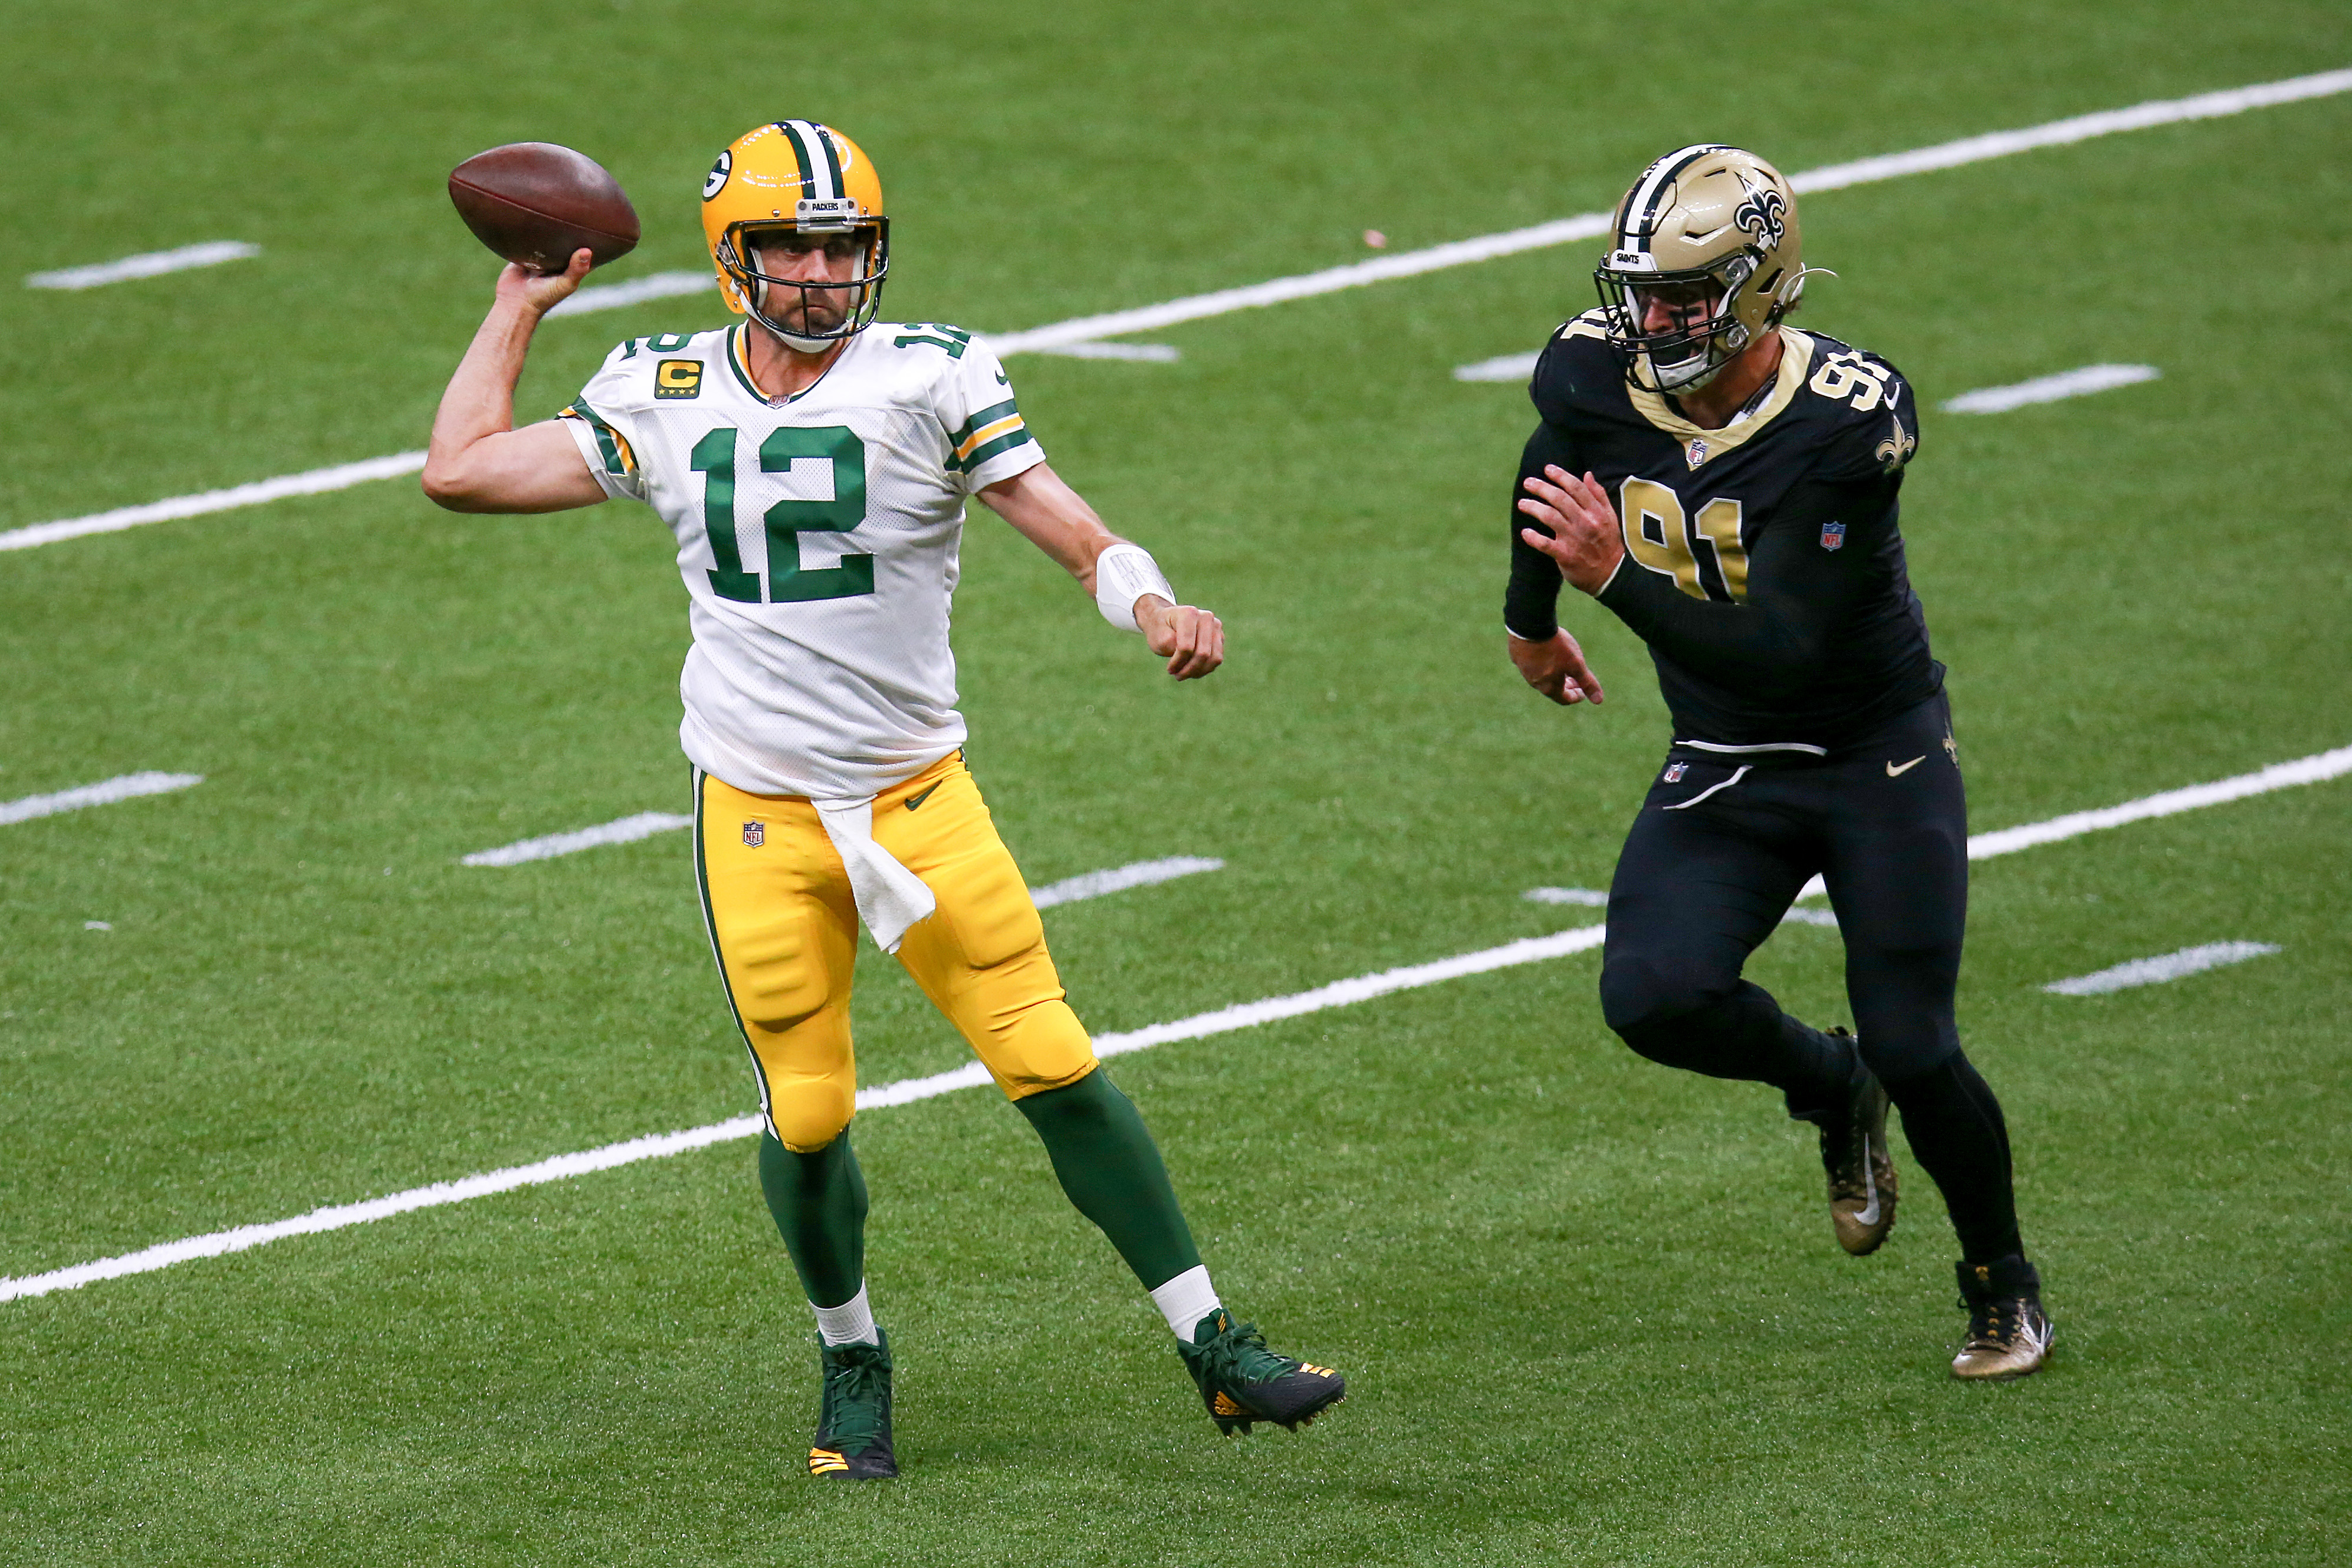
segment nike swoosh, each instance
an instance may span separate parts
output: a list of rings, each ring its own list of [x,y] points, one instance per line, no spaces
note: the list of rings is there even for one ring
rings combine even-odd
[[[1865,1207],[1853,1217],[1857,1224],[1866,1228],[1875,1225],[1879,1218],[1880,1203],[1874,1182],[1874,1169],[1869,1157],[1869,1145],[1865,1141],[1864,1172],[1868,1200]]]
[[[1924,754],[1898,766],[1890,761],[1885,764],[1886,775],[1891,778],[1898,777],[1918,764],[1924,758]]]
[[[939,780],[921,792],[907,799],[903,803],[910,812],[919,807],[940,786],[943,780]]]

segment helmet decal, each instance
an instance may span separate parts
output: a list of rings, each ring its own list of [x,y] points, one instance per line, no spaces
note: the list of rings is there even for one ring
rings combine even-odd
[[[717,197],[725,187],[732,170],[733,156],[731,148],[722,150],[706,179],[702,192],[702,198],[706,203]]]
[[[1766,249],[1778,246],[1785,231],[1786,204],[1779,193],[1768,186],[1759,186],[1749,181],[1745,172],[1734,169],[1746,198],[1734,212],[1733,220],[1736,225],[1755,239],[1759,246]]]

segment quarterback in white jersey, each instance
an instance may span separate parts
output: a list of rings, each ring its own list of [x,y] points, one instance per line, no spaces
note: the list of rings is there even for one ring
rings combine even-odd
[[[1181,603],[1148,552],[1114,536],[1046,463],[993,353],[959,328],[877,320],[890,249],[880,183],[863,150],[833,128],[796,119],[761,125],[724,150],[703,186],[704,229],[733,327],[625,340],[558,418],[516,430],[511,398],[536,322],[586,276],[587,249],[559,277],[510,265],[436,414],[423,484],[434,501],[457,511],[539,513],[626,497],[649,504],[674,532],[694,638],[681,681],[683,747],[693,765],[697,887],[727,1001],[749,1050],[761,1100],[761,1186],[817,1320],[824,1385],[809,1473],[861,1479],[894,1476],[889,1342],[874,1321],[864,1274],[865,1182],[849,1141],[856,1086],[848,1014],[858,925],[898,957],[1040,1134],[1066,1193],[1116,1246],[1168,1322],[1205,1408],[1223,1431],[1306,1424],[1345,1394],[1338,1373],[1276,1354],[1223,1309],[1137,1109],[1105,1075],[1058,980],[1034,906],[965,763],[949,632],[966,498],[975,495],[1075,576],[1115,626],[1140,632],[1179,681],[1209,675],[1223,661],[1223,626],[1209,612]]]
[[[752,378],[747,322],[688,337],[632,339],[618,347],[567,411],[572,435],[605,493],[648,502],[676,534],[694,640],[681,680],[683,749],[698,768],[751,792],[818,798],[869,797],[955,751],[964,740],[948,631],[966,497],[1043,463],[996,357],[964,331],[938,326],[878,323],[847,340],[815,383],[791,397],[771,397]]]

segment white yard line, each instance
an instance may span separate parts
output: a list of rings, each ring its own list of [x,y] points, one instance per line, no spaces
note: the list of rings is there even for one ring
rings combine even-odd
[[[283,1238],[335,1229],[397,1214],[551,1181],[756,1134],[758,1119],[750,1115],[686,1131],[650,1136],[357,1203],[322,1208],[291,1219],[216,1232],[32,1276],[0,1280],[0,1301],[75,1289],[96,1281],[159,1270],[182,1261],[241,1250]],[[1395,992],[1591,950],[1605,939],[1605,925],[1593,925],[1414,966],[1374,973],[1304,992],[1235,1006],[1131,1031],[1097,1036],[1095,1050],[1103,1058],[1370,1000]],[[2003,853],[2148,817],[2165,815],[2352,772],[2352,747],[2231,779],[1971,839],[1971,859]],[[988,1082],[986,1070],[974,1061],[943,1073],[860,1090],[856,1103],[862,1111],[908,1103]],[[1545,889],[1537,894],[1589,894],[1591,890]]]
[[[1523,228],[1151,306],[1078,319],[990,340],[1000,354],[1129,333],[1412,276],[1598,236],[1607,232],[1612,213],[1596,212]],[[1790,178],[1799,193],[1833,190],[1949,168],[2154,126],[2239,114],[2254,109],[2352,91],[2352,69],[2339,69],[2295,78],[2132,106],[1807,171]]]
[[[2275,945],[2234,940],[2190,947],[2166,955],[2135,960],[2091,974],[2050,983],[2042,988],[2047,992],[2073,996],[2100,995],[2131,988],[2171,981],[2211,968],[2239,963],[2282,950]]]
[[[73,518],[31,526],[0,534],[0,550],[22,549],[88,535],[119,531],[153,523],[243,507],[296,496],[331,492],[373,481],[422,471],[426,454],[418,451],[404,453]]]
[[[709,269],[661,272],[628,280],[583,287],[546,313],[549,319],[608,310],[654,299],[709,293],[716,299],[716,274]]]
[[[235,1228],[32,1276],[0,1280],[0,1302],[74,1289],[102,1280],[161,1270],[180,1262],[239,1251],[289,1237],[333,1230],[423,1208],[438,1207],[758,1135],[760,1118],[751,1114],[689,1130],[644,1137],[355,1203],[328,1207],[282,1221]],[[1197,1039],[1365,1001],[1391,993],[1586,950],[1601,944],[1604,928],[1594,925],[1334,983],[1310,991],[1244,1004],[1131,1031],[1096,1036],[1095,1051],[1104,1058],[1174,1041]],[[904,1104],[989,1082],[986,1069],[976,1061],[950,1071],[858,1091],[860,1112]]]
[[[1000,355],[1087,344],[1102,339],[1351,288],[1598,236],[1607,231],[1611,214],[1592,213],[1524,228],[1137,308],[1087,317],[988,339]],[[2142,104],[1807,171],[1791,178],[1799,193],[1832,190],[1958,166],[2135,130],[2242,113],[2252,110],[2352,91],[2352,69],[2338,69],[2294,78]],[[415,471],[423,455],[404,454],[371,461],[390,465],[372,474],[364,463],[221,491],[0,533],[0,549],[16,549],[226,508]],[[305,484],[325,474],[358,476],[334,484]]]
[[[1177,362],[1182,358],[1180,350],[1171,345],[1084,341],[1052,347],[1036,348],[1028,351],[1053,356],[1080,359],[1152,362]]]
[[[48,794],[32,796],[0,803],[0,825],[7,825],[99,805],[188,789],[205,781],[201,775],[146,771]]]
[[[139,254],[101,264],[30,274],[25,280],[26,287],[47,289],[79,290],[119,282],[216,265],[258,255],[260,247],[245,242],[221,241],[195,244],[166,251]]]
[[[1968,859],[1979,861],[2141,821],[2171,815],[2288,788],[2330,780],[2352,772],[2352,746],[2264,768],[2254,772],[2168,791],[2110,807],[2073,813],[2046,821],[1969,837]],[[1818,875],[1798,895],[1801,899],[1822,896],[1827,890]]]
[[[586,829],[534,838],[463,856],[459,863],[469,866],[503,867],[574,853],[600,846],[635,841],[662,831],[689,828],[694,819],[688,815],[646,811]]]
[[[2006,412],[2023,406],[2063,400],[2158,379],[2161,372],[2153,366],[2131,364],[2096,364],[2009,385],[1976,390],[1952,398],[1941,404],[1945,413],[1981,414]]]

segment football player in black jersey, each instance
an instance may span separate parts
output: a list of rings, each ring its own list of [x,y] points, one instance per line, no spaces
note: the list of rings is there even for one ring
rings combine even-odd
[[[1966,898],[1966,803],[1942,680],[1906,569],[1896,500],[1917,434],[1914,396],[1895,369],[1868,352],[1783,325],[1805,285],[1793,192],[1770,164],[1736,148],[1701,144],[1658,159],[1626,194],[1598,277],[1602,306],[1563,325],[1540,357],[1530,389],[1540,420],[1526,448],[1517,487],[1507,621],[1511,657],[1528,685],[1559,704],[1601,700],[1601,689],[1554,612],[1562,580],[1595,598],[1647,642],[1675,726],[1675,741],[1627,838],[1610,894],[1601,995],[1607,1023],[1639,1054],[1669,1065],[1778,1087],[1792,1116],[1818,1125],[1836,1237],[1849,1253],[1874,1251],[1893,1227],[1898,1189],[1885,1132],[1890,1097],[1916,1156],[1943,1193],[1963,1254],[1957,1273],[1971,1322],[1955,1375],[2005,1379],[2038,1370],[2052,1337],[2016,1222],[2008,1139],[2000,1103],[1961,1050],[1953,1010]],[[1813,877],[1823,878],[1843,939],[1855,1034],[1805,1026],[1740,971]]]

